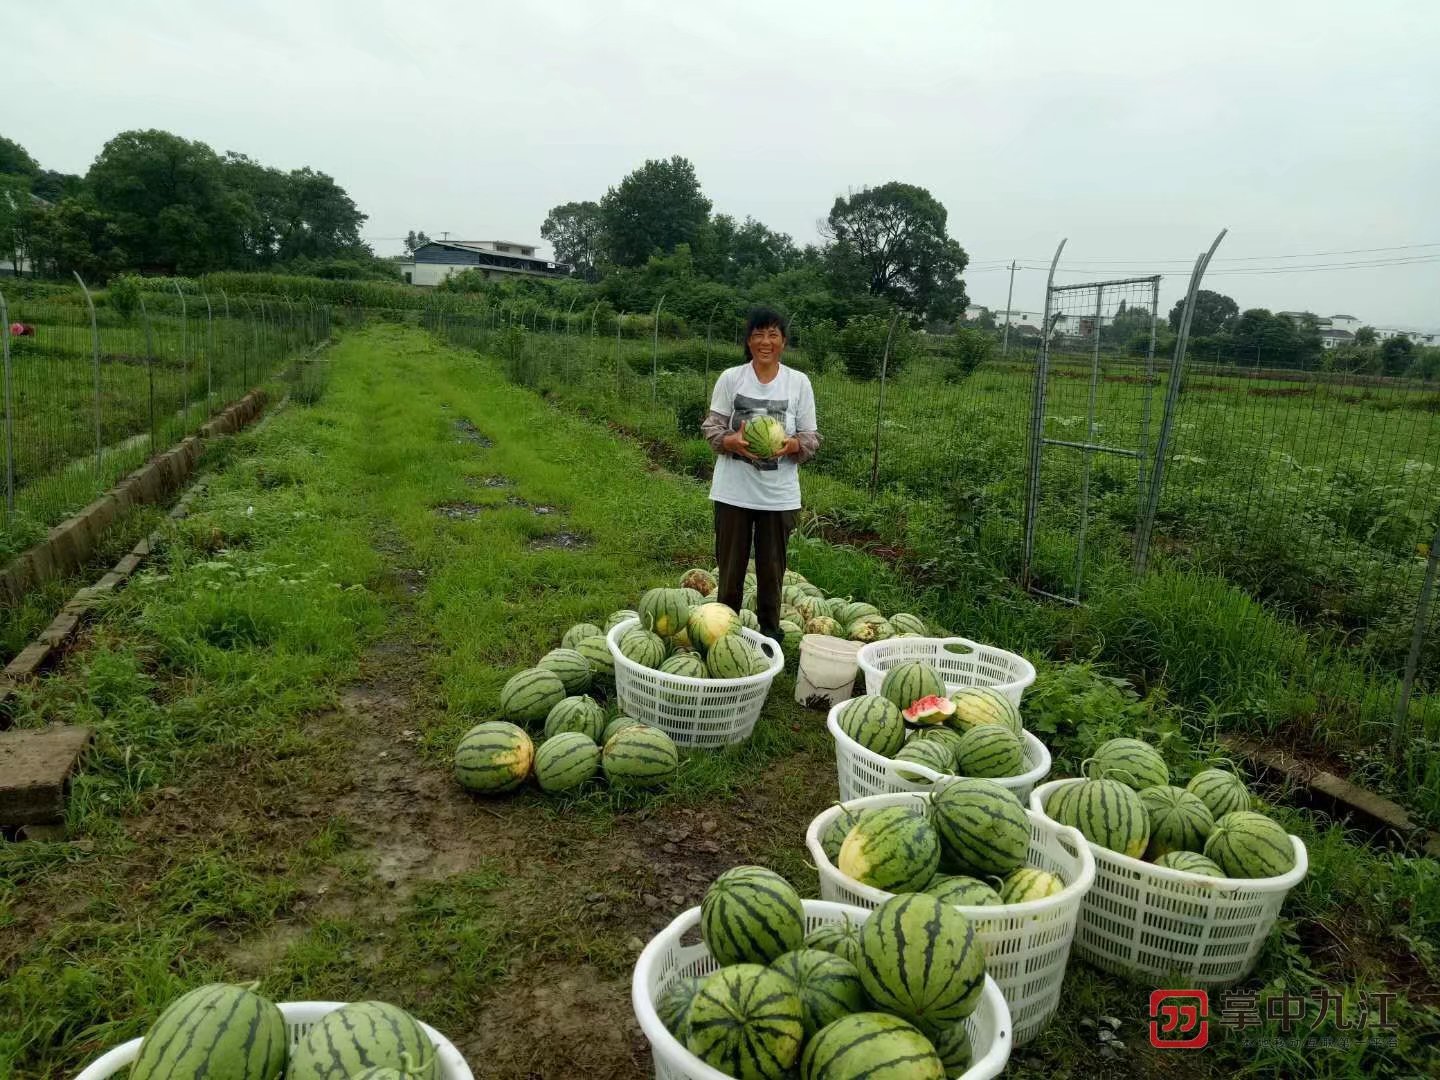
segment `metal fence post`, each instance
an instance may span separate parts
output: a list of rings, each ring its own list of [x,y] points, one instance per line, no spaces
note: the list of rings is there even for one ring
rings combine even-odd
[[[1429,614],[1437,572],[1440,567],[1440,527],[1430,545],[1425,573],[1417,603],[1413,632],[1395,712],[1391,746],[1392,758],[1397,766],[1401,763],[1409,724],[1409,708],[1429,620]]]
[[[181,344],[182,376],[182,398],[185,430],[188,434],[190,427],[189,409],[190,405],[189,396],[190,392],[189,375],[188,336],[188,324],[187,307],[183,292],[177,280],[175,287],[181,306]]]
[[[3,292],[0,292],[0,352],[3,356],[3,390],[5,446],[6,518],[14,513],[14,464],[13,441],[12,377],[8,310]]]
[[[202,293],[206,303],[207,319],[205,352],[206,370],[206,414],[207,418],[213,414],[213,385],[212,356],[214,335],[213,312],[208,293]]]
[[[870,490],[873,498],[878,492],[878,479],[880,460],[881,436],[888,365],[888,358],[894,333],[900,316],[898,308],[891,321],[882,355],[880,370],[875,436],[873,450]]]
[[[657,304],[654,315],[654,341],[652,351],[652,404],[658,401],[658,340],[660,321],[660,316],[665,298],[665,294],[662,294]]]
[[[1051,330],[1050,322],[1053,281],[1055,270],[1067,240],[1062,238],[1054,254],[1047,279],[1045,308],[1042,322],[1040,347],[1037,357],[1032,396],[1025,491],[1025,506],[1022,549],[1021,586],[1029,589],[1031,560],[1033,555],[1039,497],[1040,469]]]
[[[712,348],[713,322],[719,303],[717,302],[714,306],[707,322],[707,330],[705,360],[705,377],[708,383],[708,374],[710,369],[710,365]]]
[[[153,361],[153,343],[150,319],[142,295],[138,299],[145,335],[146,350],[145,359],[148,393],[148,424],[150,433],[152,454],[156,451],[158,442],[157,423]]]
[[[102,483],[102,431],[100,369],[98,326],[93,299],[88,288],[78,272],[73,273],[82,290],[88,307],[91,325],[93,382],[93,404],[95,435],[95,472],[97,485]]]

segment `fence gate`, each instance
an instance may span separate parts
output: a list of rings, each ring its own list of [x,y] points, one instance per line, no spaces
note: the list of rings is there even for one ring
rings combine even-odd
[[[1195,292],[1223,231],[1208,252],[1196,259],[1173,355],[1163,371],[1157,371],[1155,353],[1160,279],[1159,275],[1058,286],[1053,277],[1065,241],[1060,242],[1051,265],[1034,380],[1028,447],[1021,580],[1027,590],[1075,605],[1083,601],[1088,545],[1091,562],[1124,546],[1135,572],[1143,572],[1163,481]]]

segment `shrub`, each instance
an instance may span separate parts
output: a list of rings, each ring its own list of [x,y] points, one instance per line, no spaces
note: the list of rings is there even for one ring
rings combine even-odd
[[[904,323],[896,323],[892,337],[891,330],[891,319],[877,314],[851,319],[839,334],[838,345],[847,371],[853,379],[870,380],[878,378],[883,361],[888,378],[898,374],[917,351],[916,334]]]

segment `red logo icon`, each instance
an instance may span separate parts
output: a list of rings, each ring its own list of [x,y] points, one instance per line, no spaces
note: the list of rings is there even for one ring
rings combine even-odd
[[[1208,1045],[1209,1023],[1209,1006],[1208,993],[1204,990],[1162,989],[1153,991],[1150,996],[1149,1013],[1151,1019],[1149,1035],[1151,1046],[1162,1049],[1199,1049]]]

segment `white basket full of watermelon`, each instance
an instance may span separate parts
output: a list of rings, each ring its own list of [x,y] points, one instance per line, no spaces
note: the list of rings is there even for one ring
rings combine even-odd
[[[1082,766],[1083,778],[1052,781],[1034,789],[1030,807],[1083,833],[1096,860],[1095,883],[1083,901],[1074,946],[1076,953],[1105,970],[1123,974],[1182,978],[1202,986],[1225,986],[1249,974],[1276,921],[1287,894],[1308,872],[1305,844],[1272,819],[1252,809],[1253,799],[1240,778],[1226,769],[1207,769],[1195,775],[1184,789],[1170,784],[1169,770],[1159,752],[1139,739],[1123,738],[1108,741]]]
[[[943,785],[934,793],[907,793],[873,796],[830,808],[811,821],[805,840],[818,874],[822,899],[874,909],[899,893],[925,893],[957,907],[972,923],[987,956],[987,973],[996,980],[1009,1006],[1017,1047],[1038,1036],[1056,1012],[1082,901],[1095,876],[1095,861],[1081,833],[1026,808],[1013,794],[986,780],[956,780]]]
[[[1002,1073],[1011,1049],[1010,1018],[1003,994],[986,973],[984,951],[972,924],[961,912],[928,896],[900,896],[872,910],[822,901],[803,901],[782,877],[762,867],[742,866],[725,872],[710,886],[700,907],[687,910],[651,940],[637,961],[631,990],[635,1013],[651,1046],[656,1076],[662,1080],[726,1080],[732,1078],[839,1080],[863,1076],[891,1076],[917,1080],[983,1080]]]
[[[914,661],[921,661],[937,672],[943,682],[941,688],[934,692],[939,696],[951,696],[965,688],[988,687],[1003,695],[1018,709],[1024,692],[1036,679],[1036,670],[1029,661],[1015,653],[960,637],[935,637],[902,636],[865,644],[859,652],[859,665],[865,676],[867,694],[879,694],[888,672],[899,665]]]
[[[76,1080],[106,1080],[129,1069],[128,1080],[172,1080],[176,1077],[210,1076],[242,1080],[325,1080],[335,1077],[366,1077],[370,1080],[472,1080],[472,1073],[450,1040],[398,1007],[382,1002],[308,1002],[272,1003],[249,986],[210,983],[176,998],[159,1016],[144,1037],[125,1042],[94,1061],[79,1074]]]

